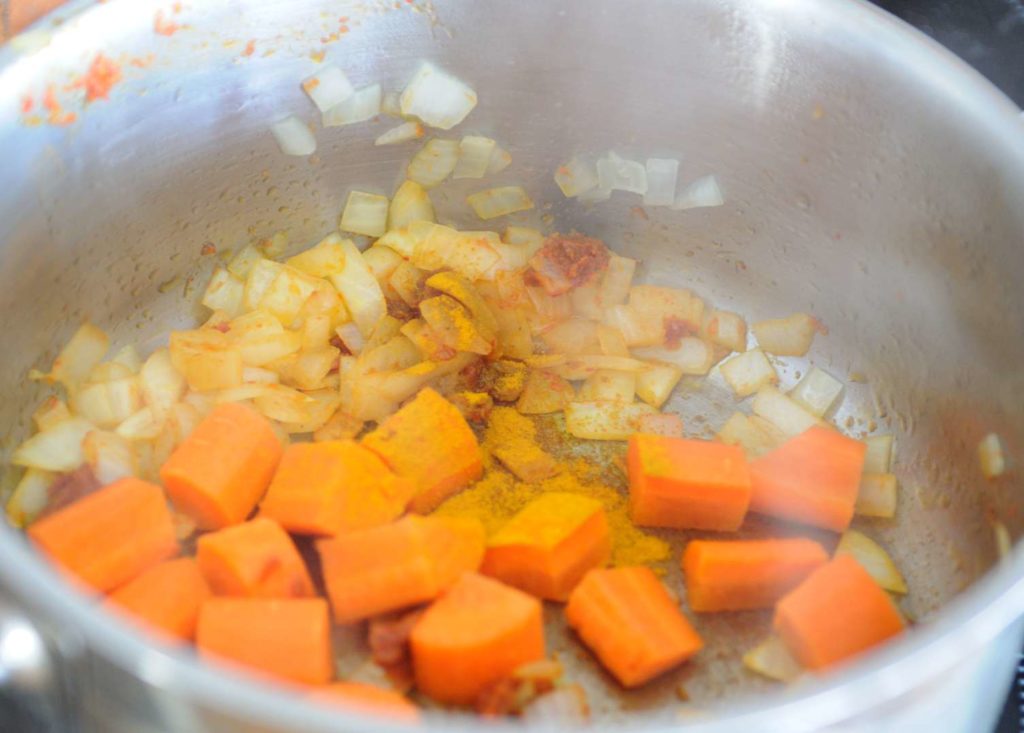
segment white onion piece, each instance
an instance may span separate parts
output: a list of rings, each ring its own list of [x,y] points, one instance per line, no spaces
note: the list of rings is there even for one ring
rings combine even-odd
[[[214,311],[223,311],[230,319],[242,313],[242,304],[244,292],[244,281],[233,275],[227,270],[222,268],[217,268],[212,275],[201,302],[205,306]]]
[[[484,177],[490,164],[491,157],[496,148],[496,142],[492,139],[480,136],[466,136],[459,142],[459,158],[452,175],[453,179],[463,179],[467,178],[478,179]]]
[[[865,474],[870,473],[882,474],[890,472],[894,441],[893,436],[887,434],[871,436],[864,439],[867,449],[865,456],[863,471]]]
[[[759,345],[765,352],[780,356],[804,356],[810,348],[816,332],[824,331],[822,324],[814,317],[805,313],[796,313],[784,318],[763,320],[751,325],[751,330]]]
[[[726,422],[715,436],[716,440],[731,445],[741,445],[748,459],[753,459],[773,450],[786,440],[786,435],[771,423],[757,416],[752,417],[736,411]]]
[[[757,393],[752,404],[752,408],[755,414],[762,417],[777,427],[788,437],[792,437],[801,433],[813,426],[823,424],[821,420],[772,386],[763,386]]]
[[[636,391],[638,374],[634,373],[609,370],[598,370],[586,378],[579,390],[578,397],[581,401],[632,403]]]
[[[400,96],[400,107],[402,115],[417,117],[429,126],[446,130],[450,129],[464,120],[477,104],[477,94],[462,81],[429,63],[423,63]]]
[[[782,682],[791,682],[797,679],[805,671],[802,667],[792,656],[784,643],[779,637],[772,635],[760,644],[744,654],[742,660],[745,667],[750,670],[771,679]]]
[[[1006,559],[1012,551],[1013,541],[1008,529],[1003,522],[997,520],[993,520],[992,525],[997,551],[1001,559]]]
[[[870,538],[855,530],[847,530],[841,537],[835,551],[835,555],[847,554],[854,557],[883,589],[899,594],[906,594],[908,590],[905,580],[890,556],[880,545]]]
[[[296,116],[292,115],[272,125],[271,130],[282,152],[287,155],[294,156],[307,156],[313,154],[317,148],[316,140],[308,125]]]
[[[386,313],[386,302],[380,285],[363,259],[361,254],[351,240],[339,240],[345,256],[345,269],[341,272],[330,276],[330,280],[341,295],[353,319],[364,337],[369,337],[373,332],[378,322]]]
[[[138,469],[137,459],[131,443],[125,438],[115,433],[95,430],[88,433],[83,440],[82,447],[85,459],[100,484],[107,485],[116,481],[136,474]]]
[[[599,185],[596,187],[592,188],[577,195],[577,201],[588,203],[604,201],[609,199],[611,195],[611,189],[604,188]]]
[[[701,339],[694,337],[683,337],[676,348],[656,347],[636,348],[635,355],[640,358],[675,364],[687,375],[700,376],[707,373],[714,362],[714,356],[712,347]]]
[[[713,174],[698,179],[684,188],[676,198],[672,208],[676,210],[683,210],[707,207],[716,207],[724,204],[724,199],[716,178]]]
[[[401,124],[383,133],[375,139],[375,145],[380,146],[398,144],[412,140],[422,138],[425,134],[425,129],[421,123],[409,121]]]
[[[575,156],[565,164],[556,169],[554,176],[554,180],[566,197],[575,197],[597,188],[599,184],[596,166],[590,161]]]
[[[895,516],[898,497],[898,481],[895,475],[888,473],[864,473],[861,478],[855,506],[855,513],[864,516],[891,518]]]
[[[988,433],[978,445],[978,453],[980,468],[986,479],[993,479],[1005,474],[1007,467],[1005,452],[1002,441],[999,435],[995,433]]]
[[[320,111],[324,112],[348,100],[356,91],[342,70],[336,66],[330,65],[323,68],[312,76],[304,80],[301,85],[303,89]]]
[[[664,329],[661,321],[644,316],[628,305],[618,304],[605,309],[604,324],[617,329],[623,334],[627,347],[651,346],[661,344],[664,338]]]
[[[71,414],[66,403],[55,395],[50,395],[33,414],[32,418],[37,430],[42,431],[70,418]]]
[[[89,322],[85,322],[77,330],[55,359],[48,374],[42,374],[34,370],[30,374],[30,378],[50,382],[58,382],[71,389],[75,388],[77,384],[86,378],[93,369],[103,358],[109,349],[110,340],[106,333]]]
[[[145,404],[154,409],[158,415],[164,414],[174,404],[180,400],[186,389],[186,382],[184,376],[173,366],[168,349],[161,348],[153,352],[140,369],[139,380]]]
[[[350,352],[355,355],[360,354],[363,349],[365,344],[365,340],[358,327],[354,322],[350,322],[337,327],[336,332],[341,341]]]
[[[742,352],[746,350],[747,336],[747,325],[743,318],[736,313],[725,311],[715,310],[709,314],[703,325],[702,332],[705,337],[713,343],[725,347],[731,351]]]
[[[383,92],[381,103],[381,113],[392,117],[401,118],[402,116],[400,100],[400,93],[395,91]]]
[[[467,201],[480,218],[486,220],[521,211],[532,209],[535,205],[521,186],[506,186],[484,190],[467,196]]]
[[[644,196],[643,203],[647,206],[671,206],[675,201],[675,194],[678,171],[679,161],[674,159],[647,158],[646,167],[647,190]]]
[[[397,238],[401,236],[396,230],[400,230],[416,221],[432,223],[435,219],[435,211],[431,200],[425,188],[415,181],[405,180],[398,188],[392,198],[388,214],[387,234],[395,233],[392,238]],[[411,256],[411,249],[407,255],[397,247],[390,247],[406,257]],[[379,243],[389,246],[386,241]]]
[[[382,236],[387,228],[387,222],[389,201],[386,196],[357,191],[350,191],[341,218],[339,226],[341,230],[376,238]]]
[[[25,473],[13,491],[7,503],[5,508],[9,521],[17,527],[24,527],[31,523],[46,506],[49,499],[49,488],[57,477],[53,472],[30,468]]]
[[[510,153],[500,147],[495,147],[491,155],[486,172],[488,176],[496,175],[506,169],[512,163],[512,157]]]
[[[657,414],[656,409],[645,403],[636,403],[626,404],[611,402],[573,402],[565,407],[565,418],[566,430],[574,437],[593,440],[625,440],[638,431],[640,420],[643,416]]]
[[[129,369],[132,374],[137,374],[141,367],[141,360],[137,351],[134,345],[129,344],[123,347],[111,357],[111,363],[121,365]]]
[[[763,386],[778,383],[778,377],[774,368],[760,349],[753,349],[737,355],[722,364],[719,368],[723,377],[737,396],[741,398],[755,393]]]
[[[601,282],[600,296],[601,304],[605,307],[615,306],[625,303],[628,297],[637,264],[636,260],[622,257],[612,254],[609,260],[606,271]]]
[[[658,435],[666,437],[671,437],[682,438],[684,434],[684,426],[680,415],[669,413],[642,416],[638,422],[638,431],[645,434]]]
[[[663,363],[651,363],[648,369],[636,374],[636,394],[640,399],[658,409],[666,402],[672,391],[683,375],[682,369],[675,364]]]
[[[324,127],[335,127],[358,123],[371,119],[380,113],[382,91],[379,83],[357,91],[343,102],[323,112],[322,117],[322,123]]]
[[[251,245],[247,245],[235,255],[232,258],[227,265],[227,270],[235,276],[243,280],[247,279],[250,272],[255,265],[264,258],[261,252]]]
[[[153,407],[146,406],[122,421],[115,431],[117,435],[132,441],[153,440],[158,437],[163,427],[163,422]]]
[[[407,177],[412,180],[426,187],[431,187],[437,185],[446,179],[452,172],[457,164],[459,153],[459,141],[436,139],[428,140],[421,149],[414,155],[407,168]]]
[[[843,390],[843,384],[823,370],[813,367],[790,393],[790,397],[799,404],[818,417],[824,416],[831,408]]]
[[[82,451],[82,442],[86,435],[96,427],[82,418],[75,417],[59,423],[51,428],[36,434],[18,446],[12,454],[11,463],[20,466],[58,472],[67,472],[78,468],[84,461],[84,455]]]
[[[613,151],[609,151],[606,155],[598,160],[596,165],[598,176],[598,187],[601,189],[626,191],[643,195],[647,192],[648,184],[645,166],[638,162],[620,157]]]

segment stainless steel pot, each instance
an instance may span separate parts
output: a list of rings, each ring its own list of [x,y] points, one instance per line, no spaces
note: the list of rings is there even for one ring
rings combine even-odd
[[[968,68],[931,42],[866,4],[847,0],[462,1],[204,0],[175,14],[167,1],[75,2],[0,51],[0,306],[5,329],[1,411],[8,448],[21,438],[39,393],[24,380],[28,368],[46,362],[84,316],[94,319],[124,341],[154,345],[161,334],[194,318],[182,297],[196,294],[213,264],[198,253],[207,241],[227,249],[283,228],[301,245],[332,229],[349,186],[390,191],[410,150],[371,145],[386,122],[318,132],[320,151],[310,160],[282,157],[267,128],[288,113],[314,118],[296,82],[317,67],[310,55],[322,52],[357,81],[399,90],[420,58],[429,58],[472,83],[482,102],[461,129],[491,134],[513,151],[515,163],[501,178],[523,184],[551,217],[543,227],[588,232],[642,260],[650,280],[692,287],[715,302],[758,319],[804,309],[821,317],[831,331],[812,351],[812,362],[839,374],[862,373],[867,381],[850,385],[841,417],[856,429],[896,432],[902,488],[898,521],[870,527],[892,550],[914,591],[905,609],[923,622],[904,639],[830,676],[785,691],[758,685],[739,670],[735,651],[748,641],[728,620],[704,622],[720,641],[687,684],[701,708],[666,702],[665,689],[627,701],[637,712],[605,711],[605,723],[707,731],[894,730],[985,730],[1008,681],[1024,614],[1024,554],[1018,551],[999,565],[990,521],[997,517],[1018,537],[1022,526],[1020,473],[985,483],[973,450],[986,431],[997,431],[1018,460],[1024,450],[1024,125],[1017,109]],[[157,648],[70,591],[14,531],[0,530],[0,579],[9,603],[0,613],[0,681],[63,731],[323,731],[384,729],[379,722],[303,703],[291,694],[198,665],[186,652]],[[681,158],[684,179],[716,171],[728,198],[724,208],[637,216],[626,197],[588,208],[562,198],[552,180],[552,169],[573,153],[609,150]],[[99,52],[121,63],[125,79],[104,99],[84,104],[69,85]],[[715,424],[735,405],[714,378],[709,392],[675,398],[687,422]],[[436,198],[443,220],[470,225],[460,186],[449,185]],[[38,102],[49,85],[78,120],[70,126],[50,125]],[[184,27],[170,36],[153,33],[157,10]],[[441,717],[437,727],[473,730],[473,722]]]

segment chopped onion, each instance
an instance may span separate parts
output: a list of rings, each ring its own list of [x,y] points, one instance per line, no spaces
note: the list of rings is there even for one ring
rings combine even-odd
[[[325,278],[343,271],[345,266],[345,258],[344,251],[340,243],[340,237],[335,234],[325,238],[316,245],[297,254],[287,260],[286,265],[316,278]]]
[[[381,104],[381,113],[392,117],[401,118],[402,116],[400,98],[400,94],[395,91],[383,92]]]
[[[995,433],[988,433],[978,445],[978,456],[982,474],[988,479],[993,479],[1005,474],[1007,466],[1005,452],[1001,438]]]
[[[714,362],[714,353],[712,347],[701,339],[694,337],[683,337],[676,348],[660,347],[638,348],[635,353],[640,358],[671,363],[677,365],[685,375],[700,376],[707,374]]]
[[[992,525],[996,547],[1000,558],[1005,559],[1012,553],[1013,541],[1007,528],[1004,523],[998,520],[993,520]]]
[[[457,164],[459,153],[459,142],[454,140],[444,140],[435,138],[427,141],[421,149],[414,155],[407,168],[407,177],[412,180],[428,188],[437,185],[445,180],[452,172]]]
[[[602,279],[600,295],[601,303],[605,308],[625,303],[629,294],[635,272],[637,261],[632,259],[622,257],[612,254],[609,259],[606,271]]]
[[[423,292],[423,282],[425,273],[408,262],[404,261],[398,265],[388,282],[389,285],[404,303],[410,307],[416,307],[422,298]]]
[[[741,398],[756,393],[762,386],[778,384],[778,376],[774,368],[762,351],[758,349],[754,349],[739,354],[720,365],[721,374],[737,396]]]
[[[364,260],[374,276],[383,287],[388,281],[396,269],[404,260],[399,254],[389,247],[381,245],[375,245],[362,252]]]
[[[876,542],[860,532],[851,529],[843,533],[835,550],[835,555],[846,554],[853,556],[882,588],[897,594],[906,594],[908,590],[906,583],[897,567],[887,552]]]
[[[61,422],[70,418],[71,414],[65,402],[55,395],[50,395],[33,414],[32,418],[37,431],[43,431]]]
[[[242,366],[261,367],[277,360],[298,352],[302,344],[302,337],[300,333],[288,330],[275,333],[267,333],[241,336],[236,334],[232,339],[233,352],[239,355]],[[226,384],[221,386],[233,386],[242,382],[242,373],[240,367],[237,379],[232,379],[230,384]],[[190,385],[197,389],[190,381]]]
[[[300,423],[309,419],[311,408],[315,407],[316,401],[311,397],[295,389],[281,385],[260,385],[261,394],[253,399],[256,409],[270,419],[286,423]]]
[[[84,455],[82,451],[82,442],[86,435],[96,427],[89,422],[79,417],[73,417],[34,435],[17,447],[11,456],[11,463],[15,465],[55,472],[69,472],[81,466],[84,461]]]
[[[364,350],[359,357],[359,366],[363,373],[395,371],[408,368],[422,361],[420,351],[406,335],[398,334],[386,342],[371,349]]]
[[[249,274],[258,261],[265,259],[259,250],[249,244],[234,256],[227,265],[228,271],[237,278],[244,280],[248,278]]]
[[[777,636],[773,635],[743,655],[743,663],[746,668],[770,679],[782,682],[792,682],[804,673],[804,669],[793,657],[782,640]]]
[[[375,145],[380,146],[399,144],[424,137],[425,133],[425,129],[421,123],[418,122],[408,121],[388,130],[376,138]]]
[[[271,370],[258,367],[243,367],[243,383],[280,383],[280,376],[275,372]]]
[[[876,435],[865,438],[864,442],[867,446],[864,463],[863,472],[868,473],[882,474],[890,472],[894,440],[893,435]]]
[[[601,352],[606,355],[612,356],[629,357],[630,355],[628,348],[624,339],[620,331],[600,323],[597,328],[597,335]]]
[[[790,393],[790,397],[813,414],[819,417],[824,416],[831,408],[840,395],[843,389],[842,383],[823,370],[813,367]]]
[[[173,366],[168,349],[161,348],[153,352],[142,366],[139,376],[140,386],[145,404],[155,410],[158,415],[166,413],[172,405],[180,400],[186,389],[186,382],[184,376]]]
[[[486,137],[478,136],[464,136],[459,144],[459,158],[452,175],[454,179],[462,179],[469,178],[476,179],[483,178],[487,172],[496,144],[494,140]]]
[[[157,438],[163,426],[163,422],[153,407],[148,406],[141,409],[121,422],[115,431],[117,435],[132,441],[153,440]]]
[[[684,188],[676,198],[672,208],[676,210],[683,210],[707,207],[716,207],[724,204],[724,199],[715,175],[708,175],[694,181]]]
[[[592,352],[598,344],[597,331],[598,325],[591,321],[580,319],[571,319],[559,323],[543,333],[541,337],[549,352],[553,354],[557,353],[578,355]]]
[[[308,156],[314,153],[317,148],[316,140],[308,125],[296,116],[292,115],[272,125],[271,130],[282,152],[287,155],[294,156]]]
[[[389,201],[386,196],[356,191],[350,191],[342,215],[339,226],[341,230],[376,238],[382,236],[387,228],[387,222]]]
[[[142,363],[138,353],[134,345],[129,344],[123,347],[115,354],[111,358],[111,363],[121,365],[128,369],[131,374],[137,374],[140,370]]]
[[[460,232],[454,229],[440,225],[433,225],[428,235],[417,245],[412,258],[413,264],[420,269],[428,270],[452,269],[472,281],[481,279],[492,272],[499,259],[495,245],[501,241],[494,232],[484,231],[470,231]]]
[[[395,230],[404,228],[416,221],[429,222],[435,222],[435,211],[428,193],[422,185],[412,180],[406,180],[398,187],[392,199],[388,213],[388,225],[389,234]],[[410,258],[414,247],[408,250],[408,255],[404,251],[385,242],[381,243]]]
[[[535,206],[532,201],[521,186],[506,186],[484,190],[467,196],[467,201],[481,219],[488,220],[512,213],[531,209]]]
[[[363,122],[371,119],[380,113],[382,92],[380,84],[375,84],[357,91],[341,103],[323,112],[322,117],[322,123],[324,127],[336,127]]]
[[[54,360],[49,373],[44,375],[34,372],[30,376],[34,379],[41,379],[51,383],[58,382],[70,389],[74,389],[106,355],[110,343],[108,335],[103,331],[89,322],[85,322],[78,329]]]
[[[785,318],[765,320],[752,324],[751,329],[760,346],[765,352],[780,356],[804,356],[810,347],[816,332],[824,330],[818,319],[805,313],[797,313]]]
[[[275,316],[284,326],[290,326],[298,318],[305,304],[322,285],[321,281],[295,268],[285,265],[280,270],[275,278],[264,292],[259,302],[259,308]]]
[[[615,305],[605,310],[604,324],[617,329],[623,334],[627,347],[651,346],[661,344],[664,337],[664,331],[662,321],[645,317],[628,305]]]
[[[640,418],[657,413],[656,409],[645,403],[637,403],[625,404],[609,402],[573,402],[565,407],[565,418],[566,430],[574,437],[593,440],[625,440],[638,431]]]
[[[142,397],[138,379],[134,376],[104,382],[88,384],[75,393],[71,399],[71,409],[100,428],[114,428],[142,407]]]
[[[82,445],[83,454],[94,475],[101,485],[107,485],[120,479],[135,475],[138,471],[138,462],[131,443],[125,438],[115,433],[93,430],[84,437]]]
[[[861,478],[858,494],[855,506],[855,513],[864,516],[891,518],[895,517],[898,494],[898,482],[896,476],[890,473],[864,473]]]
[[[606,155],[598,160],[596,165],[598,176],[598,189],[619,190],[645,195],[648,187],[646,171],[644,165],[638,162],[620,157],[614,151],[609,151]]]
[[[242,310],[242,302],[244,291],[244,282],[223,268],[217,268],[214,272],[203,296],[201,303],[212,310],[223,312],[230,318],[240,314]]]
[[[598,187],[599,183],[596,166],[591,161],[574,157],[565,164],[556,169],[554,176],[554,180],[566,197],[575,197],[592,190]]]
[[[591,402],[607,402],[632,403],[636,392],[637,380],[637,373],[608,370],[598,370],[586,378],[581,386],[578,395],[579,400]]]
[[[684,428],[682,420],[679,415],[669,413],[661,414],[646,415],[641,417],[638,422],[638,432],[669,437],[683,438]]]
[[[683,328],[683,336],[687,335],[686,330],[697,334],[702,323],[704,306],[703,301],[689,290],[648,285],[641,285],[630,288],[628,304],[639,314],[664,326],[670,321],[680,321]]]
[[[386,314],[387,308],[382,289],[363,259],[358,249],[350,240],[339,240],[345,255],[345,269],[329,278],[341,295],[353,319],[364,337],[369,337],[379,320]]]
[[[28,468],[14,489],[6,505],[5,510],[9,520],[15,527],[24,527],[31,523],[46,506],[49,500],[49,489],[56,477],[54,472],[32,468]]]
[[[566,380],[554,374],[542,371],[531,370],[527,377],[525,385],[516,405],[518,411],[523,414],[547,414],[562,411],[575,397],[575,392],[571,384]]]
[[[321,68],[317,73],[302,82],[302,88],[321,112],[325,112],[349,99],[355,92],[354,88],[342,70],[336,66],[330,65]]]
[[[645,167],[646,171],[647,189],[642,202],[647,206],[670,206],[674,203],[679,161],[674,159],[647,158]]]
[[[639,373],[647,368],[647,363],[635,359],[601,355],[575,355],[566,357],[564,363],[551,366],[550,370],[566,379],[573,380],[585,379],[597,371],[602,370],[622,371],[633,373]]]
[[[523,721],[543,729],[563,731],[585,726],[589,719],[589,709],[585,693],[582,687],[574,684],[559,687],[538,697],[524,707],[521,716]]]
[[[495,147],[492,152],[485,175],[491,176],[495,175],[505,170],[512,162],[512,156],[508,151],[500,147]]]
[[[757,416],[752,417],[736,411],[718,432],[715,437],[719,441],[728,444],[740,445],[749,459],[754,459],[776,448],[786,439],[786,435],[771,423]]]
[[[605,188],[600,186],[584,191],[577,195],[577,200],[581,202],[587,203],[604,201],[609,199],[611,195],[611,189]]]
[[[636,394],[640,399],[658,409],[666,402],[672,391],[683,375],[682,369],[675,364],[665,363],[651,363],[647,369],[636,374]]]
[[[702,334],[714,344],[725,347],[731,351],[742,352],[746,350],[747,338],[747,325],[743,318],[737,314],[732,312],[715,310],[710,313],[703,324]]]
[[[400,112],[405,116],[415,116],[430,126],[446,130],[450,129],[464,120],[477,104],[477,95],[470,87],[460,80],[429,63],[423,63],[400,96]]]
[[[283,269],[284,265],[275,261],[262,258],[253,265],[246,279],[243,296],[243,310],[250,311],[257,309],[265,293]]]
[[[813,426],[823,424],[820,419],[807,411],[801,406],[772,386],[763,386],[756,394],[752,406],[754,413],[764,418],[776,426],[788,437],[793,437]]]

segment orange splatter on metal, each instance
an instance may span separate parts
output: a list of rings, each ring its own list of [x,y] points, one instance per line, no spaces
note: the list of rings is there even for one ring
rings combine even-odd
[[[34,107],[34,101],[32,95],[25,95],[22,99],[21,106],[22,114],[27,114],[31,112]]]
[[[323,62],[325,55],[325,51],[318,51],[310,53],[310,57],[314,62],[319,63]]]
[[[108,99],[110,91],[116,84],[122,80],[121,66],[113,60],[99,53],[94,59],[86,73],[73,84],[74,88],[84,88],[86,100],[90,102],[100,99]]]
[[[42,104],[48,113],[47,121],[53,125],[64,126],[72,124],[78,119],[76,113],[65,111],[56,96],[54,85],[50,84],[47,88],[42,100]]]
[[[207,256],[211,255],[216,254],[217,250],[216,246],[211,242],[207,242],[202,245],[200,252],[201,256]]]
[[[311,78],[302,82],[301,87],[307,92],[311,92],[319,86],[320,82],[319,78]]]
[[[242,55],[247,57],[252,56],[255,51],[255,40],[251,39],[247,42],[244,51],[243,49]]]
[[[158,10],[155,15],[154,22],[154,32],[160,35],[171,36],[182,27],[170,19],[166,19],[162,10]]]
[[[130,65],[137,68],[146,68],[150,66],[155,59],[155,55],[151,53],[143,57],[134,57],[129,60]]]

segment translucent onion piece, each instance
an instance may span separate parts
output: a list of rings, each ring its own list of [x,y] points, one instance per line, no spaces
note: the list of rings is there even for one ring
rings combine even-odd
[[[417,122],[409,121],[392,128],[378,136],[375,141],[376,146],[390,145],[403,143],[412,140],[422,138],[425,134],[425,128],[421,123]]]
[[[792,682],[802,675],[804,671],[802,667],[792,656],[784,643],[779,637],[773,635],[743,655],[742,662],[747,669],[771,679],[782,682]]]
[[[610,151],[597,161],[598,189],[619,190],[635,193],[642,195],[646,194],[648,186],[645,166],[638,162],[620,157],[614,151]]]
[[[342,70],[336,66],[330,65],[322,68],[315,74],[302,82],[302,88],[322,113],[344,102],[354,94],[354,88]]]
[[[719,368],[723,377],[738,397],[742,398],[757,392],[761,387],[778,383],[778,376],[774,368],[762,351],[758,349],[753,349],[737,355],[722,364]]]
[[[638,422],[638,431],[642,433],[681,438],[683,437],[684,427],[681,417],[676,414],[666,413],[662,414],[645,415],[640,418]]]
[[[678,194],[672,207],[676,210],[683,210],[707,207],[716,207],[724,204],[724,199],[716,178],[713,174],[695,180],[687,186]]]
[[[683,337],[676,348],[661,347],[655,348],[638,348],[635,355],[641,358],[671,363],[677,365],[685,375],[700,376],[707,374],[714,362],[714,353],[712,347],[701,339],[694,337]]]
[[[577,200],[581,202],[588,203],[604,201],[609,199],[611,195],[611,189],[605,188],[600,186],[584,191],[577,195]]]
[[[747,325],[743,318],[737,314],[732,312],[715,310],[710,313],[703,324],[702,334],[714,344],[725,347],[731,351],[742,352],[746,350],[747,336]]]
[[[600,299],[604,307],[619,305],[626,302],[631,286],[637,264],[637,260],[621,257],[613,254],[610,258],[601,285]]]
[[[275,316],[284,326],[290,326],[300,314],[305,303],[322,285],[318,279],[292,267],[285,265],[280,268],[278,274],[264,292],[259,302],[259,308]]]
[[[464,179],[468,178],[477,179],[484,177],[490,164],[492,154],[496,148],[496,142],[492,139],[480,136],[466,136],[459,143],[460,152],[458,161],[452,175],[453,179]]]
[[[52,472],[38,469],[30,468],[24,474],[12,493],[5,508],[9,520],[15,527],[24,527],[31,523],[46,506],[49,499],[49,488],[55,479],[56,474]]]
[[[532,209],[534,205],[532,201],[521,186],[505,186],[481,191],[467,196],[467,201],[480,218],[486,220],[521,211]]]
[[[87,321],[81,325],[53,362],[50,372],[44,375],[34,371],[31,376],[35,379],[42,379],[48,382],[58,382],[72,389],[88,376],[91,371],[103,358],[109,349],[110,341],[106,333]]]
[[[743,449],[748,459],[754,459],[776,448],[786,439],[786,435],[771,423],[756,416],[752,417],[736,411],[726,422],[714,437],[725,444],[740,445]]]
[[[538,371],[531,371],[528,375],[522,392],[517,402],[517,410],[523,414],[547,414],[562,411],[575,397],[575,391],[571,384],[566,380],[554,374]]]
[[[994,479],[1004,474],[1008,468],[1002,440],[996,433],[988,433],[978,445],[978,455],[980,467],[983,474],[987,479]]]
[[[184,376],[173,366],[168,349],[158,349],[151,354],[141,368],[139,376],[139,380],[144,402],[161,416],[174,404],[180,400],[186,389],[186,382]]]
[[[81,466],[84,461],[82,442],[86,435],[95,428],[90,422],[75,416],[31,437],[16,448],[11,457],[11,464],[57,472],[69,472]]]
[[[806,313],[796,313],[784,318],[759,321],[751,325],[751,329],[759,345],[765,352],[779,356],[804,356],[810,348],[816,332],[825,331],[818,319]]]
[[[380,114],[382,91],[379,83],[359,90],[343,102],[323,112],[322,117],[322,123],[324,127],[337,127],[367,121]]]
[[[755,414],[764,418],[773,424],[789,437],[796,435],[815,425],[823,424],[821,420],[772,386],[764,386],[757,393],[752,404],[752,408]]]
[[[605,324],[619,330],[622,334],[627,345],[631,347],[656,345],[661,343],[664,337],[663,323],[659,320],[645,317],[630,306],[626,305],[616,305],[606,309],[604,320]]]
[[[651,363],[648,368],[636,375],[636,394],[640,399],[658,409],[666,402],[672,391],[683,375],[682,369],[675,364],[661,363]]]
[[[565,164],[556,169],[554,176],[554,180],[566,197],[575,197],[592,190],[598,187],[599,183],[596,166],[590,161],[578,157],[574,157]]]
[[[364,261],[358,249],[350,240],[339,240],[345,255],[345,269],[329,278],[341,295],[355,323],[364,337],[370,337],[378,322],[386,313],[387,308],[385,299],[380,285]]]
[[[647,190],[642,201],[647,206],[670,206],[674,203],[679,161],[674,159],[647,158],[646,167]]]
[[[905,580],[890,556],[880,545],[870,538],[855,530],[847,530],[841,537],[835,551],[835,555],[846,554],[853,556],[868,572],[881,587],[894,593],[906,594],[908,590]]]
[[[242,303],[244,291],[244,281],[231,274],[227,269],[217,268],[213,274],[201,301],[203,305],[215,311],[222,311],[232,318],[240,314],[242,310]]]
[[[598,402],[605,402],[632,403],[636,392],[637,380],[637,374],[610,370],[598,370],[586,378],[579,391],[578,398],[583,401]]]
[[[83,440],[82,448],[85,459],[97,480],[104,486],[126,477],[134,475],[138,472],[137,458],[132,445],[127,439],[114,433],[95,430],[88,433]]]
[[[790,393],[790,397],[813,414],[819,417],[824,416],[832,407],[842,392],[843,384],[823,370],[813,367]]]
[[[872,473],[881,474],[890,472],[894,441],[893,435],[872,435],[864,439],[867,448],[863,469],[864,473]]]
[[[123,347],[111,357],[111,363],[121,365],[127,368],[131,374],[137,374],[141,367],[141,360],[137,351],[134,345],[129,344]]]
[[[382,236],[387,228],[388,207],[389,202],[386,196],[356,191],[350,191],[341,218],[339,226],[341,230],[376,238]]]
[[[890,473],[864,473],[861,478],[858,494],[855,506],[855,513],[864,516],[891,518],[895,517],[898,495],[898,482],[896,476]]]
[[[381,113],[389,116],[398,118],[402,117],[400,102],[400,92],[389,91],[382,94],[381,109]]]
[[[429,188],[437,185],[446,179],[452,172],[457,164],[459,153],[459,142],[452,140],[430,139],[414,156],[407,167],[407,178]]]
[[[610,402],[573,402],[565,407],[566,430],[574,437],[593,440],[625,440],[638,431],[640,419],[646,415],[657,414],[656,409],[645,403],[636,403],[626,404]]]
[[[491,176],[495,175],[505,170],[512,162],[512,157],[510,153],[500,147],[495,147],[492,152],[486,173],[486,175]]]
[[[70,418],[71,414],[65,402],[55,395],[51,395],[37,408],[32,417],[37,431],[43,431],[61,422]]]
[[[264,259],[261,252],[251,245],[247,245],[234,256],[230,261],[227,266],[228,271],[235,276],[243,280],[247,279],[250,272],[257,262]]]
[[[389,232],[406,227],[416,221],[435,222],[435,211],[428,193],[422,185],[414,181],[406,180],[399,187],[392,198],[388,214],[388,226]],[[400,250],[396,247],[392,247],[396,251]]]
[[[313,154],[317,148],[316,140],[308,125],[296,116],[292,115],[272,125],[271,130],[282,152],[287,155],[294,156],[307,156]]]
[[[477,104],[477,95],[470,87],[460,80],[429,63],[423,63],[402,93],[400,99],[400,107],[402,115],[417,117],[427,125],[446,130],[450,129],[464,120]]]
[[[117,435],[132,441],[153,440],[158,437],[163,426],[163,422],[154,409],[147,406],[122,421],[115,431]]]

